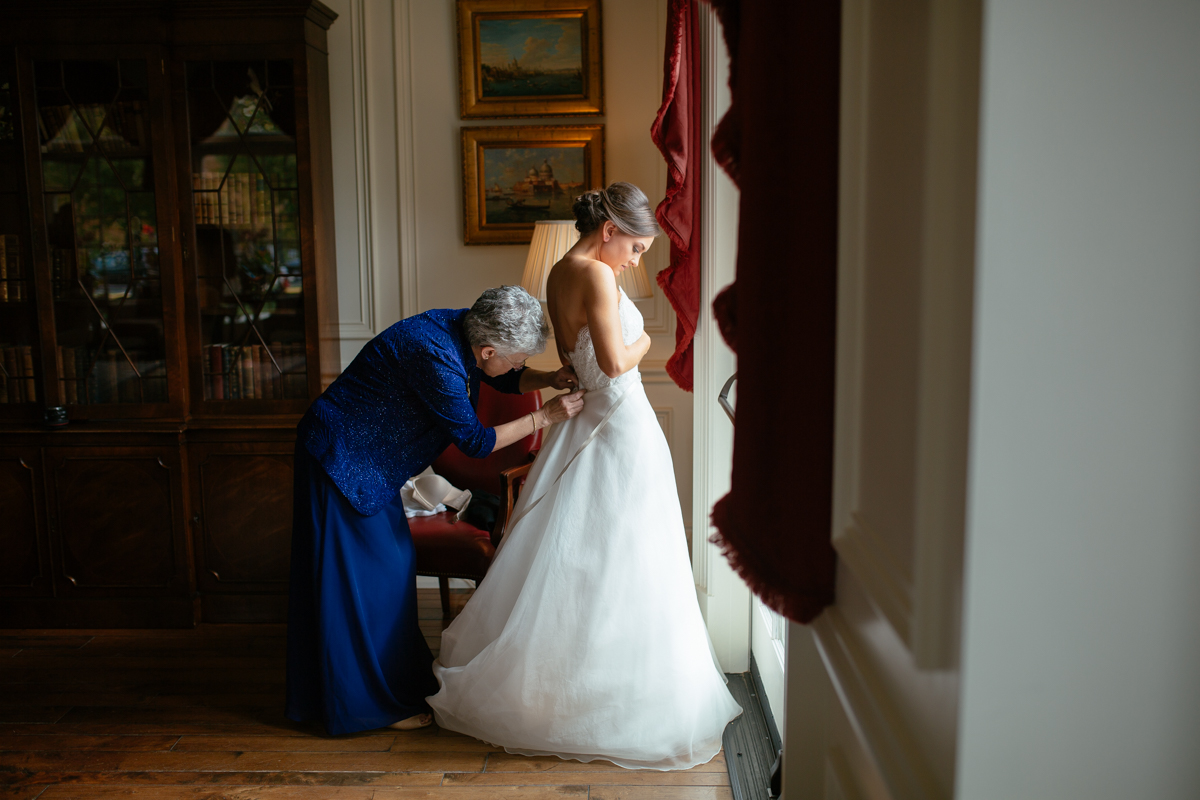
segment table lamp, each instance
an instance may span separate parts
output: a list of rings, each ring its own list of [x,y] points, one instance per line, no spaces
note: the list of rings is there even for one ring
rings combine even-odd
[[[551,269],[580,238],[574,222],[569,220],[546,220],[536,222],[521,282],[521,286],[540,301],[546,302],[546,280]],[[653,288],[643,265],[639,263],[636,267],[625,269],[618,278],[618,283],[631,299],[645,299],[653,296]]]

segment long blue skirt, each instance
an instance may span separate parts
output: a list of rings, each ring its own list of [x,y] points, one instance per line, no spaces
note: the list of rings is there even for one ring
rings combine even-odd
[[[424,698],[439,690],[431,668],[433,658],[418,626],[414,547],[400,498],[371,517],[356,512],[304,446],[298,444],[295,455],[295,483],[288,635],[286,715],[296,721],[320,720],[332,735],[377,728],[430,710]]]

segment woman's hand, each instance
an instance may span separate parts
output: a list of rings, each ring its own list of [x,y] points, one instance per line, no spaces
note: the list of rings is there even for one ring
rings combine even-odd
[[[582,410],[584,403],[582,389],[568,394],[557,395],[545,404],[538,412],[546,422],[547,425],[563,422],[575,416]]]
[[[549,384],[550,388],[562,390],[572,390],[577,388],[578,382],[573,366],[568,365],[561,368],[554,373],[550,379]]]
[[[552,424],[565,421],[577,415],[584,406],[582,389],[568,394],[557,395],[536,411],[495,427],[496,438],[495,449],[503,448]]]

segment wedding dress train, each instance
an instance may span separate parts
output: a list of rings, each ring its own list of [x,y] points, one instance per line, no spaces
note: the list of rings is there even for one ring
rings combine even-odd
[[[577,416],[550,429],[489,572],[457,619],[444,631],[434,671],[442,689],[428,700],[439,725],[503,747],[510,753],[559,756],[582,761],[605,759],[627,768],[682,769],[709,761],[720,749],[723,729],[741,710],[724,685],[697,602],[669,450],[636,368],[612,380],[599,369],[587,327],[580,331],[571,359],[585,394],[584,409]],[[642,316],[622,291],[619,309],[624,341],[630,345],[642,334]]]

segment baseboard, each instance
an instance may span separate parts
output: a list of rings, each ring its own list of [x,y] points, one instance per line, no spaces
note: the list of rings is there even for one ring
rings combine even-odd
[[[0,598],[0,628],[193,628],[200,618],[199,602],[188,597],[94,598],[49,598]]]

